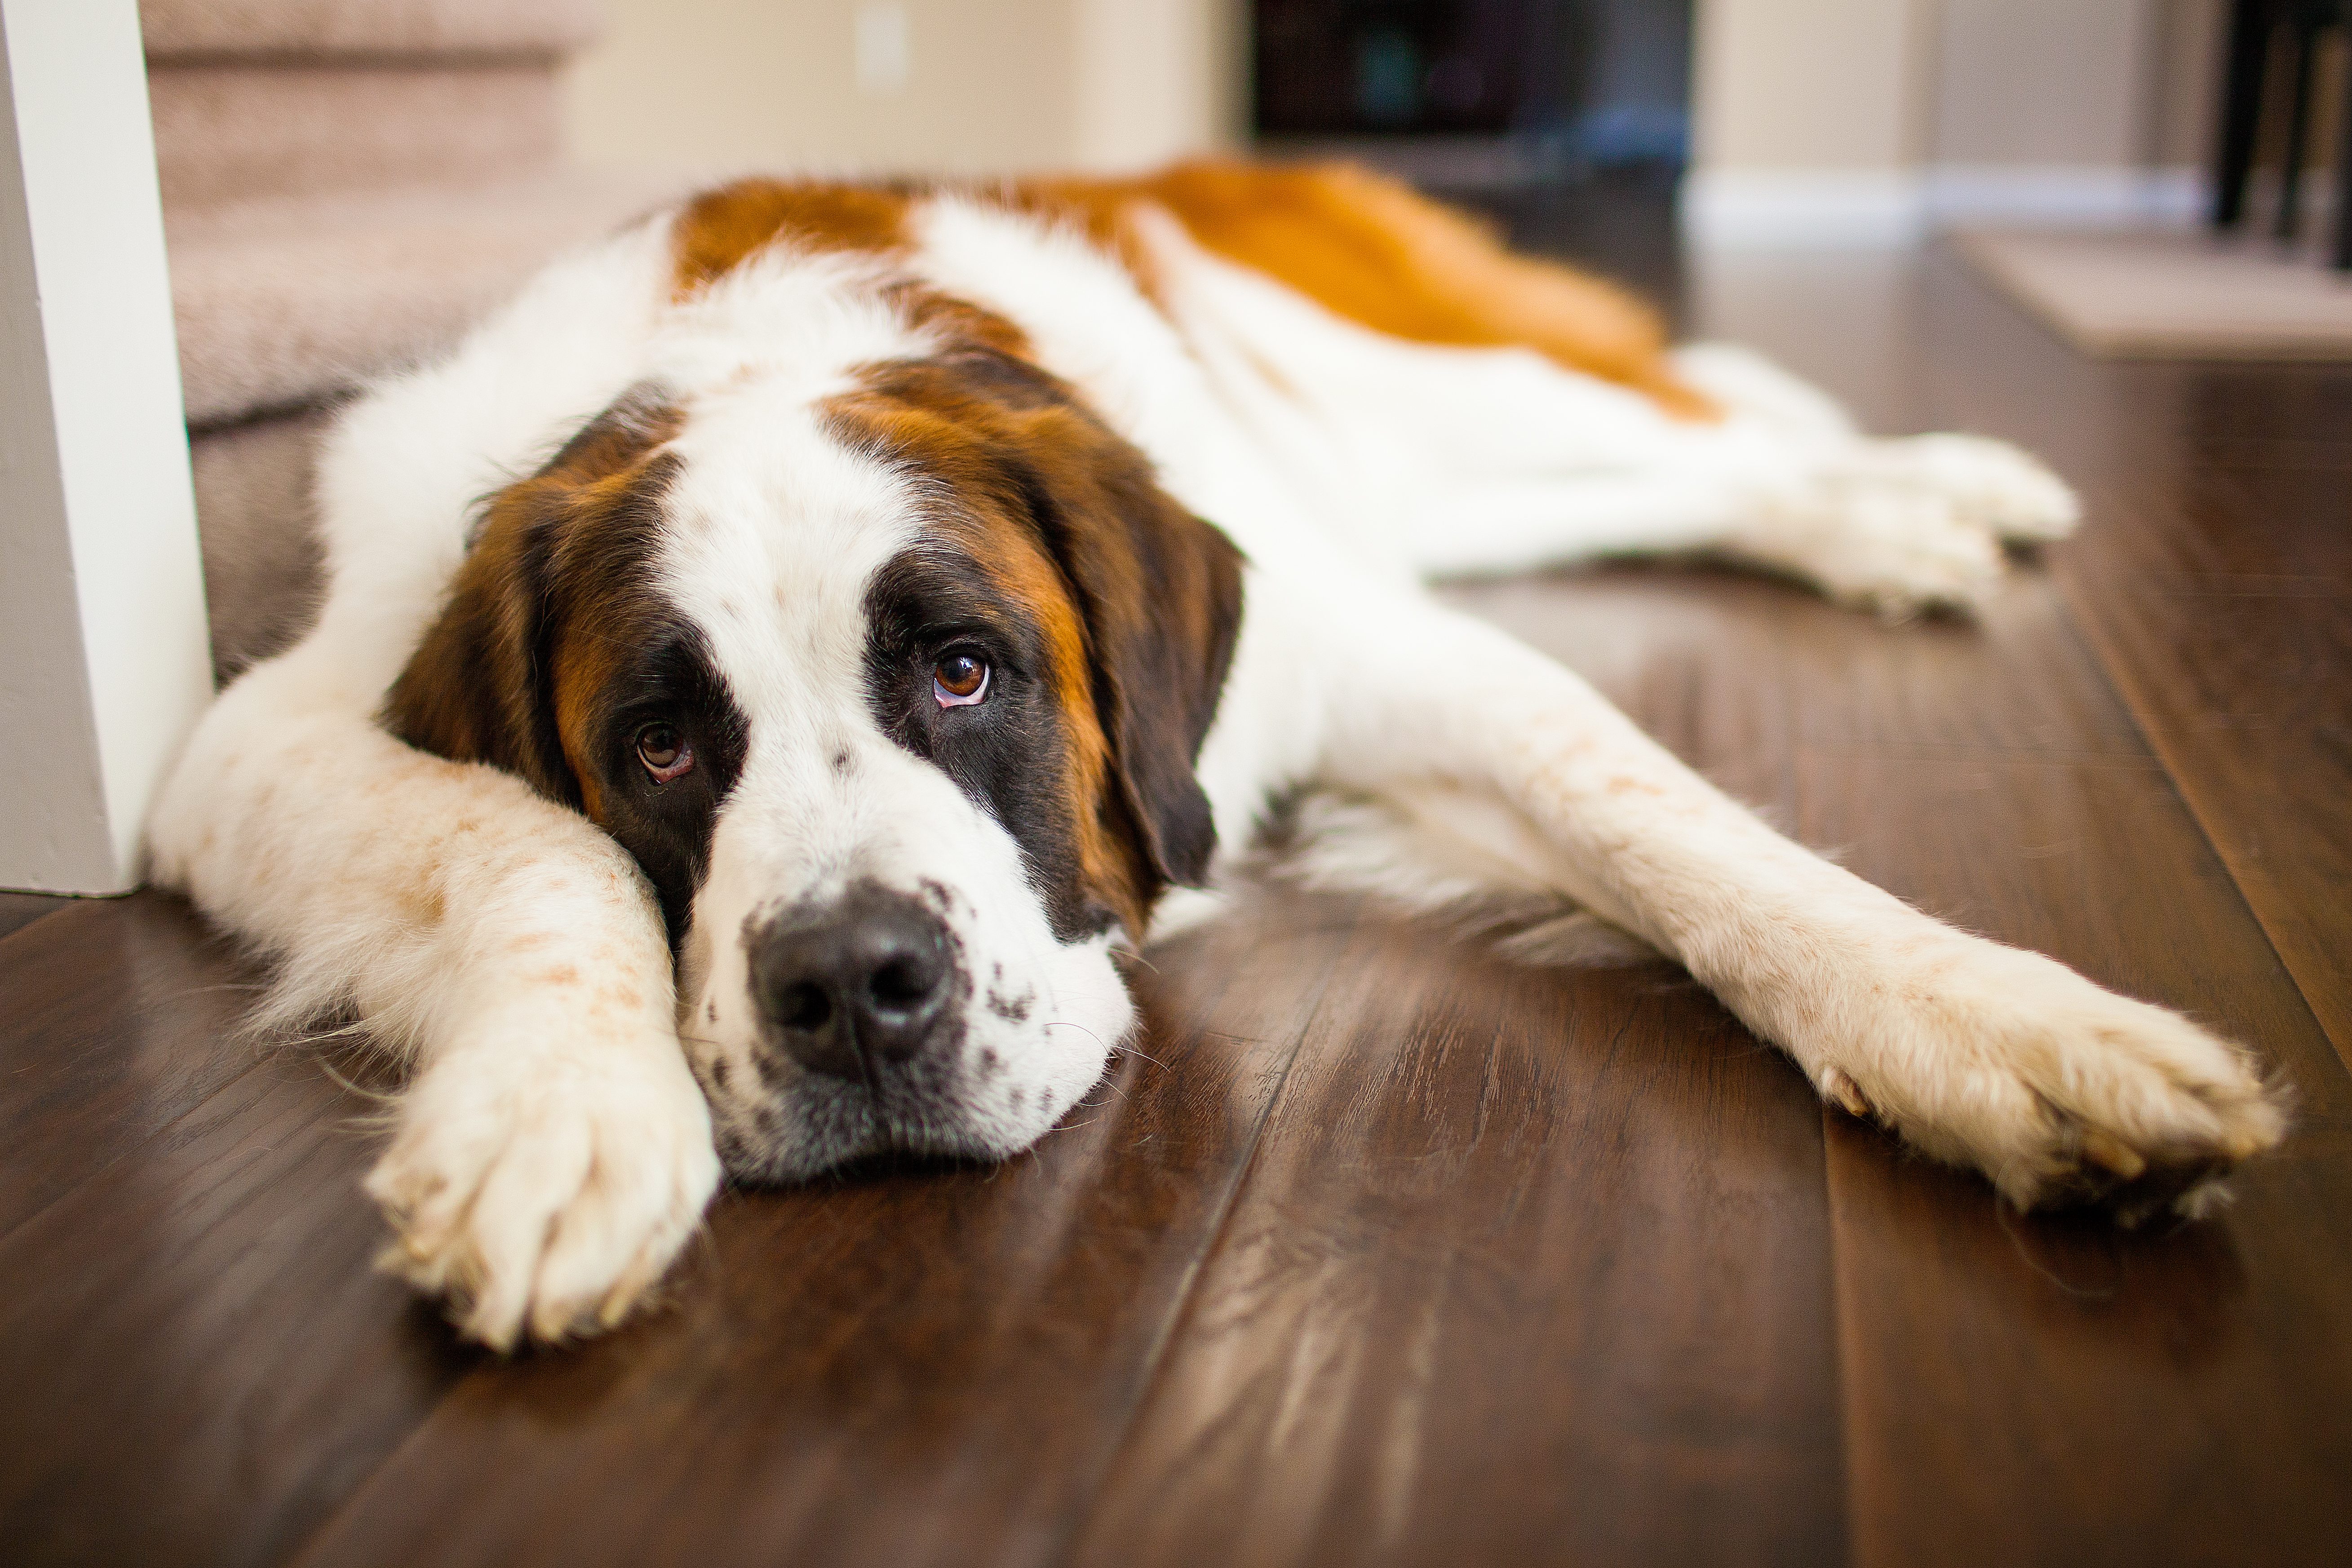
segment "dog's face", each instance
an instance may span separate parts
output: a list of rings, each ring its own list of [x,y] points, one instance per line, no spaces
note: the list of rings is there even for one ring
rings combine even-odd
[[[717,374],[699,361],[591,420],[542,470],[494,497],[447,604],[390,696],[387,720],[412,744],[508,769],[589,816],[631,852],[656,890],[677,955],[680,1035],[711,1103],[730,1167],[745,1178],[791,1178],[885,1147],[998,1157],[1028,1146],[1097,1079],[1131,1013],[1110,949],[1120,928],[1138,937],[1165,885],[1202,879],[1214,834],[1192,767],[1215,708],[1240,616],[1240,562],[1226,540],[1160,491],[1143,458],[1027,360],[1003,324],[961,317],[847,369],[749,362]]]

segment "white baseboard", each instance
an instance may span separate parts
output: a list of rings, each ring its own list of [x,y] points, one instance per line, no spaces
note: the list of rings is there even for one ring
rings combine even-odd
[[[2193,222],[2204,207],[2204,177],[2193,168],[2140,169],[2106,167],[1941,165],[1909,171],[1759,170],[1693,170],[1681,192],[1685,232],[1699,246],[1726,248],[1891,246],[1911,243],[1935,229],[1957,224],[2082,226],[2174,226]]]
[[[1685,174],[1680,195],[1681,221],[1685,234],[1700,247],[1776,247],[1894,246],[1911,242],[1925,230],[1922,188],[1915,174],[1898,171],[1732,170],[1696,168]]]
[[[2206,188],[2203,172],[2191,168],[2042,167],[1944,165],[1923,171],[1922,181],[1930,222],[1938,226],[1959,223],[2112,226],[2193,224],[2205,208]]]

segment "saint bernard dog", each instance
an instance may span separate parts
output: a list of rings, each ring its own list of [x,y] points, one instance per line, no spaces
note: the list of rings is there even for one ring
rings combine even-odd
[[[2003,542],[2058,538],[2076,518],[2070,491],[2019,450],[1967,436],[1865,439],[1823,395],[1738,350],[1666,348],[1652,316],[1600,282],[1507,253],[1474,224],[1361,171],[1205,163],[1140,178],[970,185],[744,182],[703,195],[549,268],[443,362],[379,384],[340,418],[318,478],[330,585],[313,630],[226,689],[187,747],[151,822],[154,873],[277,963],[270,1021],[350,1017],[408,1065],[370,1189],[396,1231],[388,1261],[493,1347],[615,1324],[659,1282],[721,1182],[786,1183],[887,1149],[997,1160],[1027,1150],[1094,1086],[1135,1022],[1118,954],[1200,912],[1278,817],[1291,878],[1426,915],[1597,924],[1676,959],[1834,1102],[1986,1177],[2007,1201],[2199,1213],[2228,1169],[2282,1138],[2282,1104],[2243,1052],[2177,1015],[2107,993],[2057,963],[1949,929],[1774,833],[1646,737],[1571,672],[1424,593],[1422,581],[1631,552],[1700,552],[1767,568],[1885,612],[1966,604],[2003,571]]]

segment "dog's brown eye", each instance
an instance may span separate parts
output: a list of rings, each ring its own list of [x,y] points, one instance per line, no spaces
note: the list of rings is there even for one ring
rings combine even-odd
[[[636,733],[635,745],[640,761],[656,783],[667,783],[690,771],[694,760],[691,748],[674,727],[667,723],[656,722],[645,726]]]
[[[982,658],[971,651],[959,650],[941,657],[934,666],[934,696],[943,708],[976,704],[985,697],[991,678],[991,666]]]

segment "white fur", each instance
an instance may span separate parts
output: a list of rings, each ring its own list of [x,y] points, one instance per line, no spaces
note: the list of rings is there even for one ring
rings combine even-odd
[[[152,824],[156,876],[280,959],[279,1016],[347,1009],[415,1064],[371,1186],[399,1231],[395,1266],[457,1302],[468,1331],[498,1346],[615,1321],[658,1279],[719,1179],[712,1141],[752,1119],[743,927],[754,915],[869,876],[901,889],[939,882],[968,958],[1040,1003],[1025,1025],[974,1015],[971,1040],[1011,1066],[953,1124],[903,1141],[1000,1155],[1031,1143],[1097,1078],[1131,1011],[1104,942],[1055,942],[1005,829],[875,729],[858,690],[860,594],[933,499],[828,437],[809,412],[860,363],[924,348],[877,293],[871,263],[776,251],[680,307],[668,300],[665,220],[551,268],[444,363],[383,385],[342,419],[320,475],[331,589],[317,629],[225,693],[183,758]],[[1822,395],[1738,350],[1685,350],[1680,368],[1733,410],[1713,426],[1673,421],[1643,398],[1518,352],[1432,349],[1384,340],[1194,247],[1171,220],[1147,226],[1166,313],[1078,238],[977,203],[940,199],[917,214],[916,271],[1002,312],[1248,555],[1246,618],[1216,723],[1199,762],[1231,869],[1278,800],[1305,796],[1296,876],[1503,930],[1530,961],[1563,960],[1600,921],[1675,957],[1836,1099],[1874,1109],[1933,1153],[1979,1167],[2020,1204],[2046,1196],[2084,1165],[2237,1159],[2277,1140],[2281,1118],[2234,1049],[2172,1015],[2104,993],[2056,963],[1952,931],[1773,834],[1650,742],[1572,674],[1422,594],[1423,573],[1505,571],[1614,551],[1710,551],[1800,574],[1843,598],[1896,610],[1971,598],[2001,569],[2000,542],[2063,535],[2075,514],[2066,489],[2021,452],[1961,437],[1868,441]],[[721,819],[678,976],[644,878],[609,837],[505,774],[425,756],[387,737],[373,720],[462,557],[469,507],[632,385],[651,380],[688,410],[663,582],[708,634],[751,721],[751,754]],[[765,1174],[799,1174],[875,1145],[884,1130],[813,1110],[772,1142]]]

